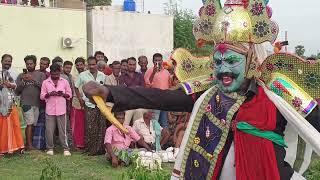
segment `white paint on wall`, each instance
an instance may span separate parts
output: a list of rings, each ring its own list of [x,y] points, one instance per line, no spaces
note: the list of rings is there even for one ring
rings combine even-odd
[[[173,17],[162,15],[144,14],[125,12],[104,8],[97,7],[89,12],[87,17],[88,26],[88,39],[92,44],[88,46],[88,54],[94,54],[94,52],[99,50],[104,52],[108,58],[110,63],[116,60],[124,59],[132,56],[137,58],[142,55],[146,55],[151,65],[152,55],[155,53],[167,54],[173,50]]]
[[[0,55],[7,54],[11,54],[13,57],[13,68],[20,73],[25,66],[23,59],[27,55],[35,54],[39,60],[41,56],[46,56],[51,59],[56,56],[60,56],[65,60],[73,61],[79,56],[87,57],[87,47],[86,12],[83,10],[77,10],[65,9],[29,7],[0,5],[0,10],[1,14],[0,19]],[[74,38],[75,42],[73,48],[62,48],[62,37],[69,37]]]

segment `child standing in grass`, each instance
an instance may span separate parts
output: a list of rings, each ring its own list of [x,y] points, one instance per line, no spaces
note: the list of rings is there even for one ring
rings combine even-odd
[[[125,125],[125,128],[127,128],[129,132],[126,134],[122,133],[116,126],[112,125],[106,130],[105,139],[104,143],[105,145],[107,159],[111,161],[113,167],[117,167],[119,164],[123,163],[128,166],[130,162],[130,158],[134,155],[134,150],[130,148],[130,146],[132,142],[136,142],[141,146],[145,148],[149,151],[151,151],[151,148],[144,141],[132,128],[132,127]],[[125,119],[125,113],[123,112],[117,112],[116,111],[115,116],[122,125]]]

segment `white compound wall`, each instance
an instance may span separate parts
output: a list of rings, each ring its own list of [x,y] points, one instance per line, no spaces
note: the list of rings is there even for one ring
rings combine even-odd
[[[96,7],[87,13],[88,37],[88,55],[92,55],[95,51],[99,50],[104,52],[108,58],[110,63],[115,60],[119,60],[133,56],[136,58],[141,55],[146,55],[149,60],[149,65],[151,65],[152,55],[157,52],[161,53],[165,55],[171,52],[173,48],[173,17],[162,15],[145,14],[125,12],[120,11],[116,9],[111,9],[111,7]]]

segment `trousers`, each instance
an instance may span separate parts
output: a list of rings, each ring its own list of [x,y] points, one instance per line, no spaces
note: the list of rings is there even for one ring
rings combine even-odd
[[[47,149],[53,149],[54,147],[54,132],[56,128],[56,126],[58,127],[59,135],[59,139],[64,149],[67,150],[69,149],[68,143],[68,139],[66,130],[67,122],[66,114],[58,116],[55,116],[46,114],[46,124],[45,122],[46,128],[46,137]]]

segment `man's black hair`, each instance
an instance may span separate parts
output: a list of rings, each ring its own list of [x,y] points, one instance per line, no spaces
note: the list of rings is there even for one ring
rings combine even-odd
[[[60,57],[59,56],[55,57],[52,61],[52,64],[59,63],[57,62],[63,63],[63,59]]]
[[[41,59],[40,60],[48,62],[49,65],[50,63],[50,59],[47,57],[41,57]]]
[[[59,64],[55,63],[53,63],[50,67],[50,71],[53,72],[61,72],[61,68]]]
[[[153,60],[157,57],[163,58],[162,54],[158,53],[155,53],[153,56]]]
[[[128,60],[127,59],[123,59],[122,61],[121,59],[121,65],[124,63],[128,63]]]
[[[9,57],[12,61],[13,57],[9,54],[4,54],[1,59],[1,63],[5,58]]]
[[[73,66],[73,63],[70,61],[65,61],[63,64],[63,66],[69,65]]]
[[[117,65],[122,64],[118,61],[114,61],[111,65],[114,66],[112,65]]]
[[[130,57],[126,60],[128,61],[131,60],[136,62],[136,58],[132,57]]]
[[[138,57],[138,62],[142,61],[140,60],[144,58],[147,59],[149,59],[145,56],[143,55]]]
[[[101,55],[105,56],[103,52],[101,51],[96,51],[94,55],[94,57],[95,57],[100,54]]]
[[[79,63],[80,62],[84,64],[85,64],[85,59],[83,57],[79,57],[75,60],[75,64]]]
[[[24,58],[25,64],[27,60],[32,60],[35,65],[37,61],[37,59],[35,55],[28,55]]]
[[[97,59],[93,56],[89,56],[87,60],[88,65],[89,63],[89,61],[94,60],[95,60],[97,64]]]

